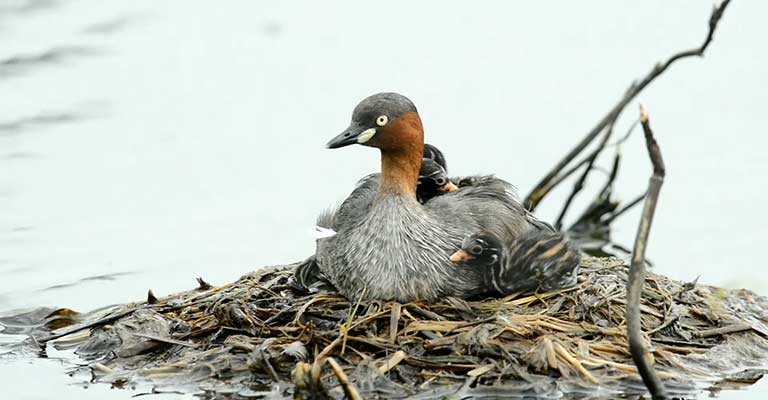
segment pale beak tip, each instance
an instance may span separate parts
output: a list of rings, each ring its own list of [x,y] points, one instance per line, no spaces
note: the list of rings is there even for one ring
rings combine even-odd
[[[454,263],[460,263],[465,261],[468,259],[467,254],[464,250],[458,250],[450,256],[450,260]]]
[[[458,191],[458,187],[452,182],[449,181],[447,184],[442,187],[442,191],[446,193],[448,193]]]

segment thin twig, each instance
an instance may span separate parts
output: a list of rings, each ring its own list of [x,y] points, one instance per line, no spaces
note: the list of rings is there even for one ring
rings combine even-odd
[[[645,108],[641,105],[641,121],[645,135],[648,151],[653,167],[653,173],[649,181],[648,194],[646,198],[634,246],[627,287],[627,304],[626,309],[627,333],[631,355],[646,386],[654,399],[667,399],[668,395],[660,379],[650,364],[648,358],[648,352],[643,342],[641,321],[640,306],[645,274],[645,253],[650,230],[658,198],[665,174],[665,168],[659,147],[653,135]]]
[[[324,364],[335,347],[342,342],[342,337],[341,335],[333,341],[323,349],[320,353],[315,356],[315,359],[311,366],[310,371],[310,382],[317,387],[321,387],[320,375]]]
[[[114,372],[114,370],[98,362],[92,364],[93,369],[105,374],[110,374]]]
[[[406,353],[403,350],[399,350],[392,355],[388,360],[378,368],[379,373],[383,374],[387,372],[399,364],[403,360],[407,357]]]
[[[351,311],[348,318],[346,324],[340,326],[341,335],[343,337],[341,353],[342,356],[345,352],[347,339],[349,330],[351,329],[354,318],[363,298],[364,298],[367,288],[368,287],[364,287],[361,292],[357,302],[354,307]]]
[[[620,100],[587,134],[584,138],[549,171],[536,185],[526,197],[523,204],[529,210],[533,211],[554,186],[549,185],[558,175],[564,169],[598,136],[600,132],[615,121],[627,105],[652,82],[667,70],[672,64],[681,59],[689,57],[702,57],[712,40],[715,31],[730,0],[724,0],[720,5],[714,7],[709,20],[709,29],[703,44],[696,48],[679,52],[662,63],[657,63],[646,76],[642,78],[639,82],[635,81]]]
[[[646,195],[642,194],[623,206],[623,207],[610,215],[604,222],[605,225],[609,225],[616,219],[620,216],[625,213],[638,204],[644,199]]]
[[[259,349],[260,356],[260,360],[264,367],[267,371],[274,382],[280,382],[280,378],[274,368],[269,361],[269,357],[266,351],[263,348]]]
[[[625,135],[618,139],[617,141],[610,143],[607,144],[606,147],[615,147],[619,146],[628,140],[636,127],[640,122],[639,118],[632,122],[632,123],[625,134]]]
[[[575,164],[569,169],[565,172],[555,177],[550,181],[546,187],[542,189],[542,193],[547,194],[553,189],[560,184],[565,180],[572,175],[582,167],[588,163],[591,155],[581,160]]]
[[[397,302],[393,302],[391,310],[390,327],[389,336],[389,340],[391,343],[395,343],[397,336],[399,320],[401,315],[402,305]]]
[[[149,289],[147,295],[147,301],[146,299],[147,304],[157,304],[159,301],[151,289]]]
[[[557,369],[558,364],[554,349],[552,340],[546,335],[543,339],[544,347],[546,352],[548,365],[550,369],[555,370]]]
[[[706,338],[744,331],[753,329],[751,325],[744,323],[737,323],[732,325],[695,332],[693,334],[694,337],[701,338]]]
[[[614,157],[611,170],[606,172],[608,178],[601,189],[595,197],[593,201],[576,221],[572,226],[577,226],[583,224],[593,222],[599,222],[601,217],[608,212],[612,212],[616,208],[616,203],[611,202],[611,194],[614,183],[618,173],[621,157],[618,151]],[[605,223],[601,226],[609,227]],[[594,170],[600,170],[596,166]]]
[[[605,200],[609,200],[613,185],[618,175],[621,157],[621,153],[617,151],[614,156],[613,164],[609,173],[608,178],[604,184],[598,195],[598,199]]]
[[[199,347],[199,345],[195,343],[191,342],[186,342],[170,338],[166,338],[154,335],[142,333],[133,333],[133,336],[139,337],[152,340],[158,342],[169,344],[178,345],[193,348]]]
[[[605,135],[604,133],[601,142],[598,146],[587,159],[587,165],[579,179],[574,184],[574,186],[561,211],[555,224],[556,230],[561,230],[562,228],[563,221],[567,212],[576,196],[583,188],[587,178],[593,167],[596,160],[606,145],[613,133],[614,121],[607,127]]]
[[[579,360],[574,357],[559,343],[555,341],[554,346],[556,351],[561,357],[578,371],[590,382],[596,385],[600,382],[585,368]]]
[[[197,277],[196,280],[198,284],[198,290],[208,290],[212,288],[213,288],[213,286],[207,282],[201,277]]]
[[[326,360],[331,366],[345,394],[347,399],[354,400],[362,400],[362,398],[357,390],[353,384],[349,380],[346,374],[334,358],[330,357]]]

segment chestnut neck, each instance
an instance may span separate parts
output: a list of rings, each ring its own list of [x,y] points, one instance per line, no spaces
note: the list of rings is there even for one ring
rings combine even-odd
[[[407,197],[416,200],[416,190],[423,157],[424,146],[423,129],[421,121],[417,113],[411,112],[400,116],[387,127],[381,130],[379,146],[381,153],[381,178],[379,190],[377,196],[377,200],[387,196]]]

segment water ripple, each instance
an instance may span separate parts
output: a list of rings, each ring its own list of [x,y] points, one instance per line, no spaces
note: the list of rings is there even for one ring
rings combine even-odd
[[[135,274],[132,272],[117,272],[115,273],[103,274],[86,277],[73,282],[52,285],[39,290],[44,291],[53,290],[77,286],[83,283],[94,281],[112,281],[116,280],[121,277],[130,275]]]
[[[0,122],[0,137],[14,135],[33,128],[42,126],[72,122],[84,119],[84,115],[80,113],[68,112],[60,112],[56,113],[43,113],[36,115],[27,117],[23,117],[6,122]]]
[[[0,5],[0,15],[6,14],[25,14],[39,11],[53,8],[59,5],[61,3],[56,0],[25,0],[27,1],[8,2],[5,4]]]
[[[107,35],[122,31],[130,26],[135,24],[140,18],[136,16],[128,15],[122,15],[124,16],[119,16],[100,22],[92,24],[84,28],[82,32],[87,34],[102,35]]]
[[[102,54],[102,51],[90,46],[66,45],[52,47],[52,48],[38,53],[28,54],[14,55],[4,59],[0,59],[0,79],[18,75],[29,71],[34,68],[56,64],[60,64],[75,59]]]

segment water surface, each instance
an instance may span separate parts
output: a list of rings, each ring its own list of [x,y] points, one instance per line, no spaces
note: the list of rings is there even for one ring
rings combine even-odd
[[[378,168],[377,154],[366,147],[324,151],[323,144],[347,125],[352,108],[361,98],[379,91],[398,91],[410,97],[420,109],[429,141],[444,149],[454,174],[494,173],[516,184],[523,193],[609,109],[631,82],[673,51],[698,45],[705,35],[710,5],[692,1],[672,4],[658,0],[636,4],[549,2],[518,4],[497,2],[467,7],[442,2],[336,3],[232,2],[214,7],[205,2],[0,0],[0,277],[0,316],[39,306],[62,306],[83,310],[144,298],[147,288],[159,295],[193,287],[198,275],[215,284],[228,282],[258,266],[296,261],[311,253],[314,245],[307,233],[318,211],[343,199],[359,177]],[[765,145],[768,55],[761,50],[767,3],[739,1],[730,6],[705,60],[686,60],[675,66],[641,96],[649,111],[669,169],[648,249],[657,271],[681,279],[768,292],[768,276],[763,272],[761,246],[768,234]],[[96,385],[84,391],[55,361],[0,355],[0,377],[16,398],[125,398],[133,394]],[[650,171],[640,134],[621,147],[624,160],[617,190],[625,200],[643,192]],[[630,244],[635,234],[638,209],[617,224],[617,240]],[[542,205],[539,215],[552,221],[568,191],[565,186]],[[618,124],[622,133],[635,117],[635,103]],[[758,399],[768,390],[764,384],[747,393]],[[591,198],[589,192],[579,199],[575,211]],[[19,338],[1,334],[3,344]],[[604,179],[597,173],[589,182],[594,185]]]

